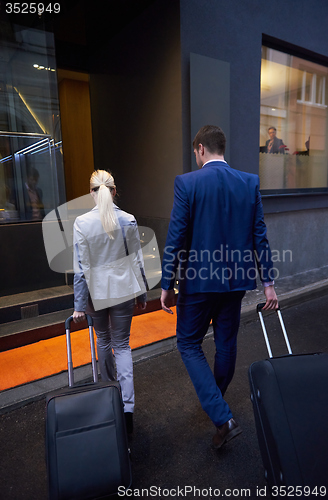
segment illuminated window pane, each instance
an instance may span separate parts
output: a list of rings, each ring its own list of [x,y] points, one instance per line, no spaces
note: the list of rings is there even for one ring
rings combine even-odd
[[[54,46],[54,36],[50,33],[17,26],[7,41],[5,33],[0,42],[0,224],[24,221],[40,221],[47,213],[60,204],[59,186],[63,185],[63,171],[62,148]]]
[[[260,171],[261,189],[265,191],[295,190],[312,189],[326,189],[328,185],[328,154],[327,147],[328,137],[326,96],[327,92],[328,68],[324,66],[263,46],[262,54],[261,77],[260,153]]]

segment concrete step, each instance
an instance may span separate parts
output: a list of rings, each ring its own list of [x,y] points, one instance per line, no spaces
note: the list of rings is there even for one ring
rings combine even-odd
[[[0,325],[0,351],[12,349],[65,334],[65,329],[64,322],[73,312],[73,296],[70,296],[71,308],[63,307],[48,313],[39,314],[32,317],[27,317],[5,322]],[[43,295],[42,300],[38,301],[34,300],[27,300],[30,294],[18,294],[24,295],[22,304],[17,302],[17,296],[10,298],[2,302],[2,308],[5,309],[4,302],[6,302],[8,309],[26,307],[33,304],[40,306],[40,309],[45,311],[54,307],[54,296],[49,297],[51,304],[48,306],[41,302],[46,301],[45,294],[50,292],[40,291],[37,295]],[[161,289],[155,289],[148,292],[147,306],[145,310],[140,310],[136,307],[133,315],[138,315],[143,314],[161,309],[160,299]],[[87,328],[87,322],[82,322],[78,324],[71,323],[71,330],[75,331]],[[67,290],[63,290],[64,297],[58,296],[57,305],[65,304],[67,299],[66,294]],[[18,313],[7,315],[4,310],[2,312],[4,317],[16,317]],[[37,299],[36,295],[29,297],[31,299]]]
[[[72,313],[72,309],[68,309],[25,319],[3,324],[0,327],[0,352],[19,347],[65,334],[65,329],[64,322]],[[85,328],[84,323],[79,323],[79,329]],[[72,331],[74,331],[73,323],[72,325]]]
[[[73,288],[70,286],[59,286],[35,291],[0,297],[0,324],[22,320],[37,316],[51,313],[60,310],[66,309],[73,307],[74,297]]]

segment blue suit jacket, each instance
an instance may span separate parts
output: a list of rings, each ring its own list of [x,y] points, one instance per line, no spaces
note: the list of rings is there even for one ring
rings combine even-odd
[[[179,291],[188,294],[203,292],[223,292],[252,289],[256,288],[256,278],[259,270],[261,281],[269,281],[273,280],[271,253],[267,239],[260,193],[258,176],[233,169],[223,161],[210,161],[200,170],[177,176],[175,180],[174,193],[174,201],[162,264],[162,289],[173,289],[177,269],[180,265]]]

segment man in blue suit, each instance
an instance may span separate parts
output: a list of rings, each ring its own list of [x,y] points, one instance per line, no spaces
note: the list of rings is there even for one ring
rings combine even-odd
[[[219,448],[225,443],[240,433],[241,429],[233,418],[231,411],[223,396],[234,374],[237,346],[237,336],[240,319],[241,302],[247,290],[255,289],[258,272],[263,284],[266,301],[264,309],[276,309],[279,303],[274,289],[272,260],[263,215],[258,176],[233,169],[224,160],[226,141],[225,135],[219,127],[209,125],[201,128],[192,142],[197,164],[200,170],[176,176],[174,190],[174,201],[162,264],[162,288],[161,303],[164,311],[171,313],[170,305],[174,296],[174,285],[177,271],[179,267],[179,293],[177,305],[177,345],[202,406],[217,428],[213,441],[215,448]],[[214,369],[213,373],[204,355],[201,344],[212,320],[216,349]]]

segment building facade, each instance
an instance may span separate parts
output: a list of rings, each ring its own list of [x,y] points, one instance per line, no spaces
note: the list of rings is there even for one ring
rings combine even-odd
[[[154,229],[161,251],[164,246],[173,200],[174,176],[197,168],[193,159],[192,140],[199,127],[208,123],[220,125],[226,133],[228,142],[226,158],[231,167],[260,175],[262,196],[269,236],[278,278],[327,266],[328,243],[325,237],[328,231],[328,38],[326,34],[328,4],[323,0],[314,1],[276,0],[268,4],[252,0],[147,0],[105,3],[111,8],[102,14],[84,1],[73,0],[51,5],[52,12],[25,14],[1,11],[0,176],[1,296],[65,284],[65,275],[53,272],[48,265],[42,237],[42,217],[61,204],[88,193],[90,175],[94,168],[109,169],[114,175],[119,195],[117,203],[125,210],[136,215],[139,224]],[[273,153],[268,128],[273,129],[282,147]],[[32,186],[32,204],[28,190],[29,181]],[[35,193],[41,198],[35,205]]]

